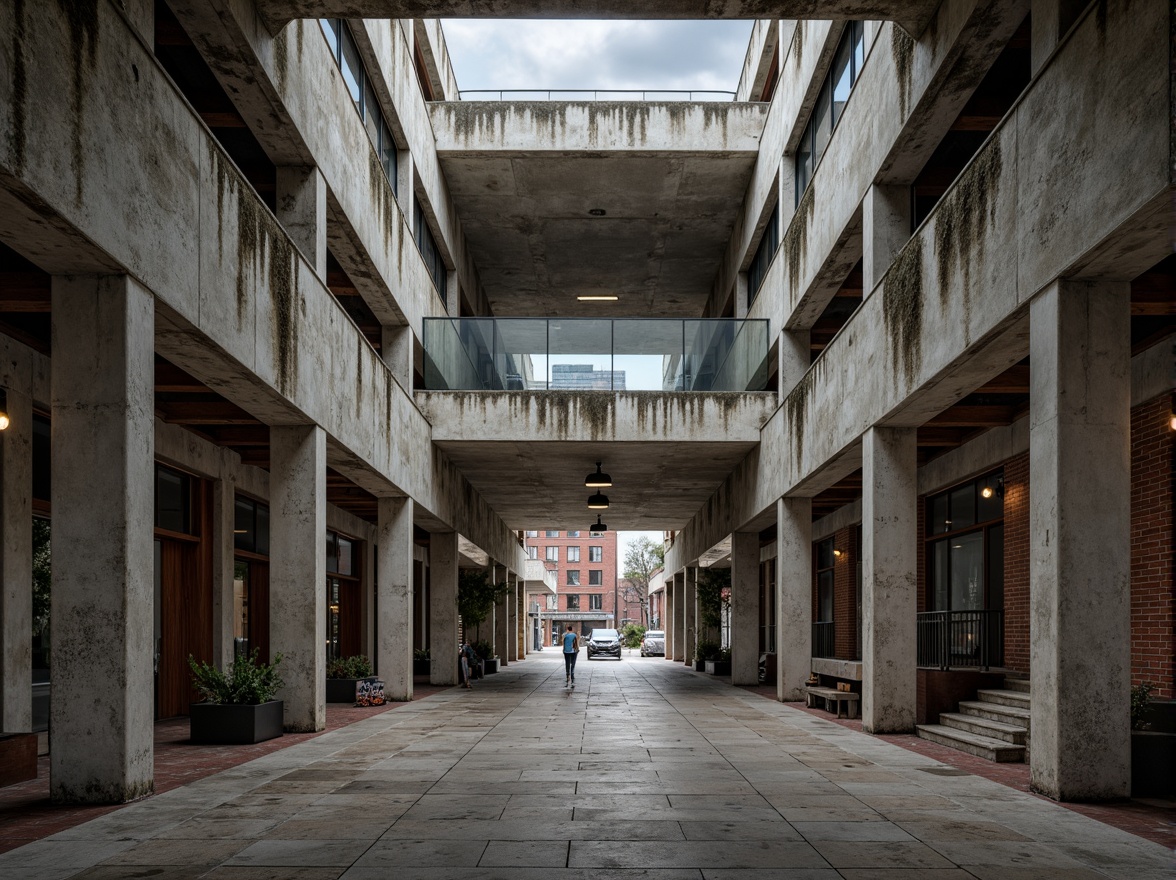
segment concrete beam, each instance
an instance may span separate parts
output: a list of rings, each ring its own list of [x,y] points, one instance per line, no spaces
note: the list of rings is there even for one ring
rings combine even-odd
[[[860,0],[823,0],[818,4],[810,0],[773,0],[765,3],[760,0],[670,0],[578,0],[574,4],[561,0],[394,0],[257,0],[258,11],[273,29],[296,18],[340,17],[349,18],[581,18],[646,19],[739,19],[854,18],[891,19],[900,21],[913,33],[920,32],[930,18],[939,0],[874,0],[864,8]]]

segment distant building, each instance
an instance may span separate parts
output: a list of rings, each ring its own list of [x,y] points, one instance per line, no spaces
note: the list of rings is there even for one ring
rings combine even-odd
[[[542,530],[525,532],[527,557],[544,561],[547,566],[557,572],[557,595],[546,595],[546,608],[541,609],[540,616],[548,644],[554,644],[568,623],[572,623],[576,632],[586,635],[596,628],[609,628],[617,625],[616,611],[618,594],[617,563],[617,532],[611,531],[592,538],[587,530],[579,531]]]
[[[551,367],[550,389],[585,390],[607,390],[622,391],[626,390],[626,374],[624,370],[599,370],[588,364],[556,364]]]

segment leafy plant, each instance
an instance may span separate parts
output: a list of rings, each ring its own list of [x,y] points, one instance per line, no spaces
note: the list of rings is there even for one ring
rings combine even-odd
[[[327,678],[338,679],[358,679],[373,676],[371,661],[365,655],[355,655],[347,658],[337,658],[330,661],[327,666]]]
[[[704,629],[712,633],[717,633],[722,623],[723,607],[730,602],[731,569],[706,568],[699,571],[696,588],[700,628]]]
[[[1150,705],[1151,694],[1155,689],[1155,684],[1145,682],[1131,688],[1130,714],[1131,730],[1147,730],[1151,725],[1146,719],[1150,711]]]
[[[206,702],[221,704],[259,704],[271,701],[276,693],[285,684],[276,672],[283,658],[279,653],[271,664],[263,663],[258,660],[259,650],[255,648],[248,656],[239,657],[231,666],[228,674],[207,663],[198,661],[190,654],[188,660],[193,676],[193,685]]]
[[[630,622],[623,627],[621,634],[624,645],[632,649],[640,647],[646,631],[646,627],[635,623]]]
[[[721,659],[722,650],[719,642],[703,639],[697,642],[695,650],[695,660],[702,661],[712,661]]]
[[[458,594],[458,612],[465,627],[477,628],[489,615],[491,610],[500,599],[511,592],[510,585],[504,581],[496,584],[491,581],[488,572],[482,569],[461,569],[459,573]]]
[[[645,536],[640,536],[629,544],[624,557],[622,590],[626,601],[635,601],[639,604],[642,621],[647,619],[649,602],[648,597],[650,582],[654,575],[664,564],[664,545],[656,543]]]
[[[35,517],[32,522],[33,536],[32,577],[33,607],[32,612],[32,626],[34,636],[44,632],[49,623],[51,574],[50,521]]]
[[[494,655],[494,649],[491,643],[487,640],[472,641],[471,646],[479,658],[484,660],[491,659]]]
[[[414,649],[414,660],[430,660],[430,648]]]

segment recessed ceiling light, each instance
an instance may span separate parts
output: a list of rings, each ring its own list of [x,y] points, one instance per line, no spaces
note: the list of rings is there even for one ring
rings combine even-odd
[[[607,301],[610,302],[619,300],[619,296],[614,294],[590,294],[586,295],[578,295],[576,300],[583,302],[593,302],[598,301],[603,302]]]
[[[593,216],[605,216],[606,214],[605,209],[597,208],[593,208],[588,211],[589,214]]]

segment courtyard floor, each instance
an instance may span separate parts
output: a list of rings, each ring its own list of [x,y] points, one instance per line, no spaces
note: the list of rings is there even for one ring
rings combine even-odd
[[[1169,848],[911,750],[694,673],[658,658],[589,663],[581,656],[576,690],[566,691],[559,653],[546,651],[466,689],[450,689],[261,756],[0,855],[0,876],[19,878],[293,878],[490,878],[707,878],[914,878],[1171,879],[1176,866]]]

